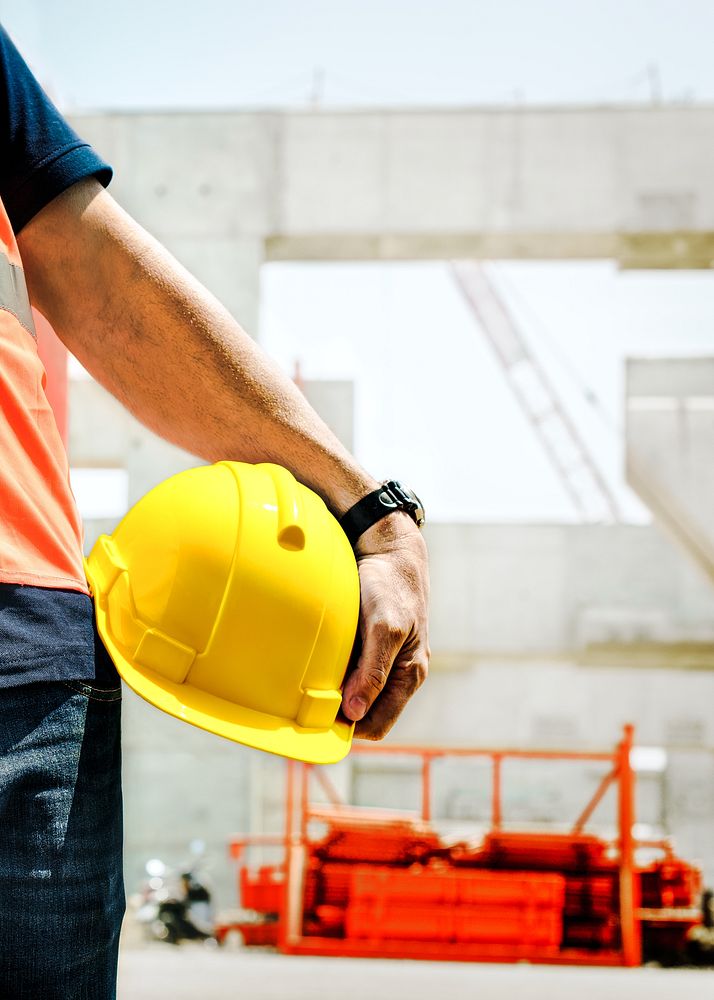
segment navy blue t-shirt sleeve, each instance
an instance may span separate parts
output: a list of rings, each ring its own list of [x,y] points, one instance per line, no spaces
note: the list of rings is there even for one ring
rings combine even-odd
[[[4,29],[0,27],[0,195],[15,233],[19,232],[41,209],[64,190],[85,177],[94,176],[106,187],[112,176],[112,169],[69,125],[42,89]]]

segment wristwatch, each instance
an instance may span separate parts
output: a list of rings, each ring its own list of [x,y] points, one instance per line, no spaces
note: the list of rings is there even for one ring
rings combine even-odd
[[[410,515],[420,529],[425,523],[425,513],[421,500],[413,491],[398,481],[392,480],[386,482],[378,489],[370,493],[360,500],[342,516],[339,522],[352,546],[363,533],[382,518],[398,510],[403,510]]]

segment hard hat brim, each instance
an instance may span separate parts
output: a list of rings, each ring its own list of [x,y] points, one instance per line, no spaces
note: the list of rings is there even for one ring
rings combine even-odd
[[[147,668],[139,669],[130,662],[113,642],[106,623],[106,610],[99,601],[94,601],[99,634],[121,677],[135,693],[155,707],[180,720],[242,745],[309,763],[320,764],[336,763],[344,758],[351,748],[354,725],[337,719],[329,729],[306,729],[298,726],[294,720],[277,718],[233,703],[187,684],[178,684]]]

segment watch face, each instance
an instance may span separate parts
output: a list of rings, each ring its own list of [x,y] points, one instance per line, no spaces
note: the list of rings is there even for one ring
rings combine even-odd
[[[393,481],[387,484],[387,486],[399,501],[393,506],[401,507],[409,512],[420,529],[425,523],[425,514],[422,502],[414,491],[397,481]]]

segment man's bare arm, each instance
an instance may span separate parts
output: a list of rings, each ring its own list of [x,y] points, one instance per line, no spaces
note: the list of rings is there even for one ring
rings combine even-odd
[[[80,181],[49,204],[20,232],[18,239],[32,301],[50,321],[58,335],[89,372],[146,425],[166,439],[207,460],[273,461],[291,470],[296,478],[319,493],[337,516],[378,485],[358,464],[311,408],[297,388],[261,350],[210,293],[128,215],[95,180]],[[426,551],[418,531],[408,515],[397,511],[364,533],[357,545],[362,597],[360,658],[344,689],[343,712],[358,723],[356,734],[377,739],[386,733],[426,674],[428,661],[427,626],[428,585]]]

